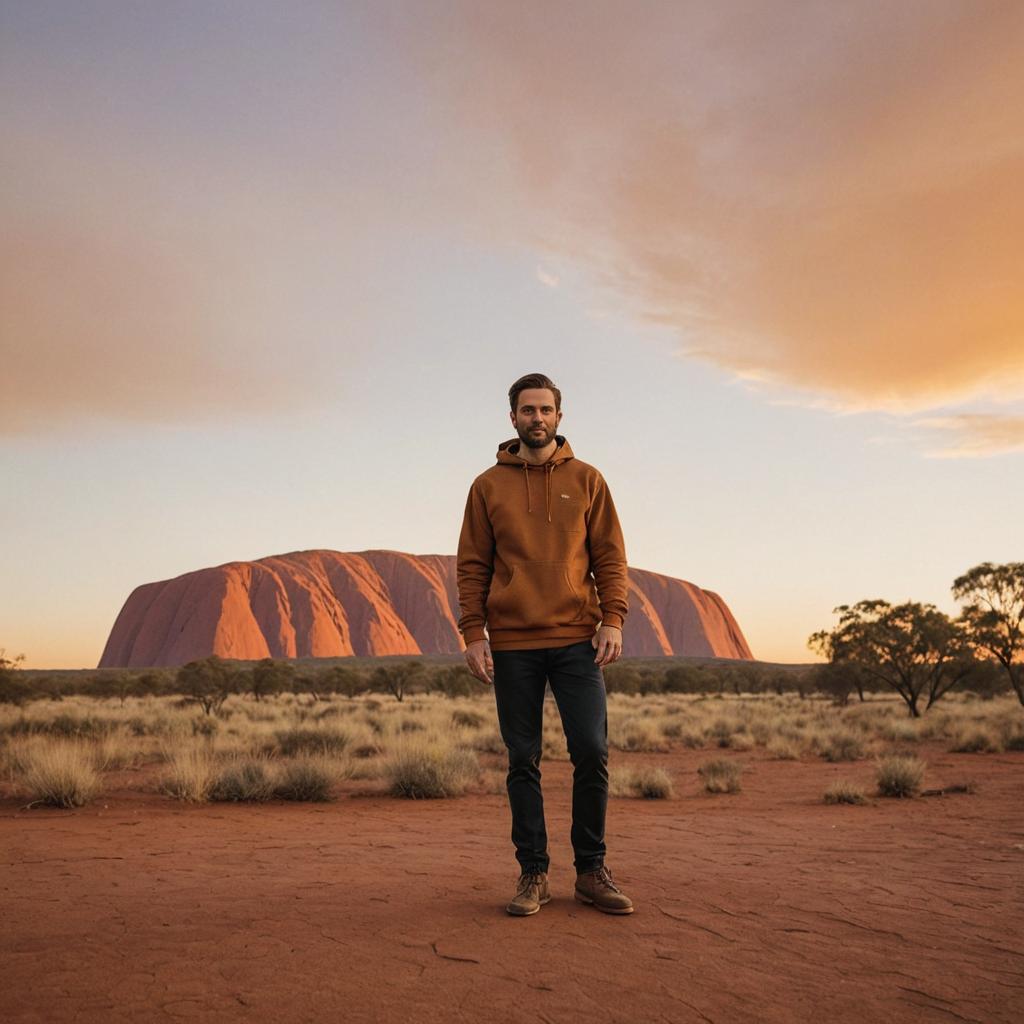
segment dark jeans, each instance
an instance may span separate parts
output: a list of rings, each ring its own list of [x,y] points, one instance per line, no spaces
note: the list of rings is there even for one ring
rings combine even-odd
[[[493,651],[494,687],[500,731],[509,755],[507,788],[512,817],[512,839],[521,870],[548,871],[549,861],[541,786],[542,720],[546,681],[549,682],[558,708],[574,773],[573,778],[571,839],[577,871],[590,871],[604,864],[605,850],[604,833],[608,794],[608,759],[606,691],[602,671],[595,663],[596,650],[589,639],[567,646],[529,650]]]

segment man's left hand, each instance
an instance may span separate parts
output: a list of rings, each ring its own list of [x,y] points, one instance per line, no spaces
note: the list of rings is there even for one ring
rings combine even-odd
[[[622,655],[622,631],[617,627],[603,624],[592,638],[591,645],[597,648],[595,662],[602,667],[615,661]]]

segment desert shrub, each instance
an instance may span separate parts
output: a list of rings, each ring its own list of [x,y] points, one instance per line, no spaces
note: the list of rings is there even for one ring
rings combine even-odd
[[[61,713],[48,720],[37,720],[30,725],[30,731],[68,738],[82,738],[100,736],[120,727],[118,722],[93,716],[82,716],[66,713]]]
[[[697,770],[703,781],[705,790],[710,793],[734,793],[740,791],[740,776],[743,770],[741,765],[737,762],[724,759],[714,759],[701,764]]]
[[[176,748],[164,748],[163,753],[169,767],[160,781],[160,790],[168,795],[180,800],[198,803],[207,801],[215,776],[215,768],[211,755],[207,749],[199,746],[187,746]]]
[[[861,738],[851,731],[841,730],[835,730],[826,734],[820,745],[820,755],[829,762],[852,761],[864,756],[864,750]]]
[[[787,736],[774,736],[766,743],[766,751],[771,758],[779,760],[798,760],[802,755],[802,745],[797,741]]]
[[[653,799],[666,799],[674,796],[674,788],[670,776],[662,768],[648,767],[626,767],[613,770],[610,781],[610,791],[613,796],[633,797]]]
[[[879,737],[890,742],[903,743],[917,742],[922,736],[922,731],[913,723],[920,720],[909,721],[894,719],[887,719],[876,726],[876,732]]]
[[[1020,751],[1024,750],[1024,721],[1005,721],[1000,724],[1000,738],[1003,748],[1008,751]]]
[[[636,694],[640,692],[642,681],[642,677],[635,667],[625,664],[613,664],[605,667],[602,671],[608,693]]]
[[[987,753],[1000,752],[1003,746],[998,737],[988,726],[976,723],[962,728],[955,734],[949,748],[950,752],[974,752]]]
[[[350,745],[350,733],[341,729],[328,727],[311,727],[295,726],[290,728],[275,731],[274,736],[277,747],[281,754],[286,757],[311,754],[340,754]]]
[[[752,749],[755,744],[754,738],[749,733],[742,731],[736,731],[728,738],[728,748],[739,751]]]
[[[880,795],[900,798],[913,796],[919,791],[925,766],[923,762],[914,755],[896,754],[879,759],[876,771],[876,779]]]
[[[91,752],[95,767],[100,771],[108,771],[122,768],[134,762],[137,751],[128,742],[123,732],[111,732],[104,734],[92,741]]]
[[[669,747],[655,723],[637,718],[628,718],[612,727],[610,741],[612,745],[623,751],[636,752],[666,752]]]
[[[734,729],[733,723],[730,722],[723,718],[716,718],[706,731],[707,738],[720,748],[729,748]]]
[[[208,795],[211,801],[249,801],[256,802],[268,800],[273,795],[274,785],[271,768],[266,758],[250,756],[232,758],[219,766],[214,772]]]
[[[479,765],[474,751],[436,741],[429,742],[418,737],[399,741],[387,757],[382,770],[388,784],[388,791],[391,795],[410,798],[442,798],[460,795],[479,774]]]
[[[856,784],[848,781],[839,780],[831,784],[826,790],[823,798],[825,803],[832,804],[852,804],[859,805],[868,803],[868,800],[862,788]]]
[[[456,665],[446,667],[436,672],[432,679],[432,687],[449,698],[466,697],[471,696],[482,689],[483,684],[472,675],[465,665]]]
[[[295,801],[324,802],[332,799],[332,788],[341,773],[337,768],[325,759],[301,758],[280,763],[272,794],[279,799]]]
[[[474,728],[479,728],[486,724],[487,719],[483,714],[467,710],[457,709],[452,712],[451,719],[452,724],[457,727]]]
[[[66,808],[82,806],[97,795],[101,788],[100,774],[95,767],[90,750],[81,742],[62,740],[43,740],[22,751],[20,760],[21,774],[16,781],[30,798],[30,806],[36,804]]]

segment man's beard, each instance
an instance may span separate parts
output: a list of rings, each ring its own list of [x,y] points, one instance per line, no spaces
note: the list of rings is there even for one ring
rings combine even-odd
[[[544,432],[534,434],[532,425],[524,430],[517,427],[517,433],[522,443],[531,448],[542,448],[549,445],[556,435],[555,427],[550,429],[542,424],[540,429]]]

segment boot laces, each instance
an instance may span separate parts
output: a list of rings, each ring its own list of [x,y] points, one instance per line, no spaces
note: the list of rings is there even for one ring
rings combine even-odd
[[[614,882],[611,875],[610,869],[602,866],[595,873],[595,878],[596,882],[603,885],[612,891],[617,893],[621,893],[621,891]]]
[[[535,885],[539,888],[542,882],[541,872],[523,872],[520,877],[517,889],[517,896],[522,894],[528,890],[531,886]]]

